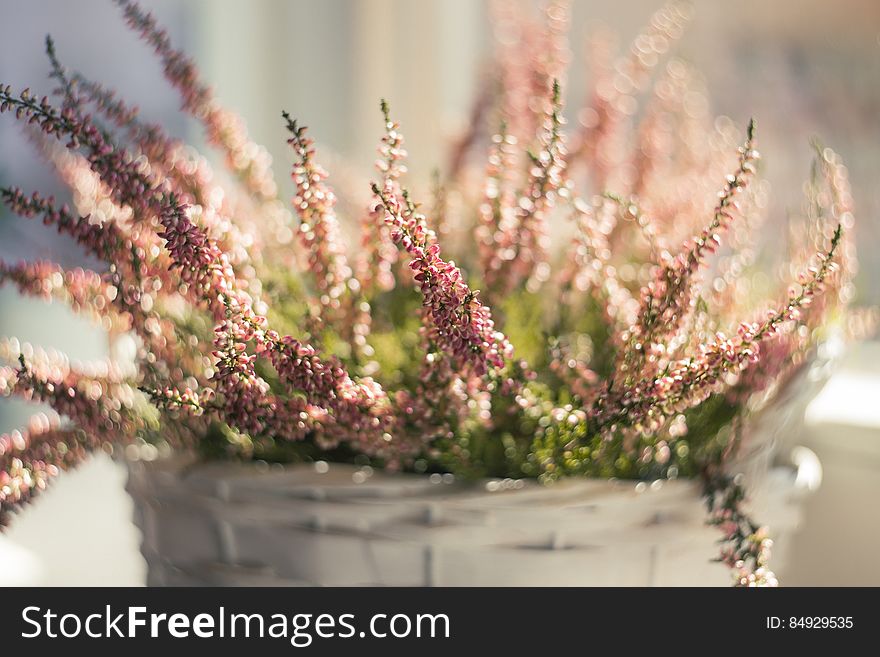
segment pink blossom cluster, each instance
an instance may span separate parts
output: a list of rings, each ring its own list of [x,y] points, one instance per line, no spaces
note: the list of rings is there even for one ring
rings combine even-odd
[[[563,83],[572,57],[568,42],[571,13],[570,2],[554,0],[547,3],[542,16],[534,16],[509,2],[494,2],[491,8],[495,34],[498,45],[496,66],[492,73],[497,80],[498,98],[497,118],[505,124],[505,133],[520,143],[529,144],[542,127],[550,110],[547,91],[556,83]],[[517,156],[517,164],[528,159],[528,153],[520,152]],[[491,81],[485,85],[491,89]]]
[[[128,25],[152,47],[162,63],[166,78],[180,94],[183,110],[203,124],[207,141],[222,152],[227,166],[241,183],[243,189],[234,194],[236,209],[232,223],[240,227],[248,242],[252,241],[260,248],[249,249],[251,258],[257,260],[260,255],[281,261],[289,268],[301,268],[303,255],[290,248],[293,236],[290,212],[278,197],[278,188],[272,169],[272,159],[266,148],[251,139],[242,118],[219,103],[210,87],[201,79],[195,63],[183,52],[174,48],[166,31],[160,27],[154,16],[131,0],[115,0],[122,9]],[[154,132],[151,128],[145,136],[148,142],[154,142],[149,133]],[[268,272],[264,267],[258,269],[261,275],[266,276]]]
[[[391,230],[384,220],[384,210],[378,199],[368,209],[361,218],[361,244],[362,253],[358,267],[358,276],[362,288],[365,292],[388,291],[395,286],[395,276],[394,267],[398,260],[398,249],[391,237]],[[382,179],[381,188],[390,188],[395,195],[401,193],[400,178],[407,171],[405,161],[407,153],[404,147],[404,140],[399,124],[391,120],[388,104],[383,100],[381,105],[384,121],[384,132],[378,148],[379,159],[375,161],[375,167]]]
[[[484,198],[479,208],[480,223],[476,232],[480,254],[480,265],[485,274],[486,283],[490,288],[497,285],[506,263],[513,259],[516,253],[517,228],[515,180],[513,176],[518,148],[516,138],[505,130],[493,136],[488,157],[483,194]]]
[[[274,199],[277,192],[277,186],[271,172],[271,158],[266,149],[250,141],[246,128],[241,118],[218,104],[210,88],[201,81],[195,64],[181,51],[174,49],[166,32],[160,28],[155,18],[135,2],[127,0],[116,0],[122,9],[129,26],[140,34],[147,43],[152,46],[162,62],[166,76],[180,92],[183,109],[197,118],[205,125],[209,140],[224,150],[230,168],[242,177],[250,191],[266,199]]]
[[[384,191],[374,184],[374,192],[384,206],[386,223],[392,228],[392,239],[406,251],[410,258],[409,267],[422,294],[429,341],[451,357],[456,367],[481,378],[491,370],[501,370],[512,355],[512,348],[503,333],[496,330],[489,309],[480,302],[464,280],[461,271],[455,264],[440,257],[440,246],[433,241],[432,231],[427,230],[412,206],[393,194],[393,186],[387,182]]]
[[[755,171],[754,163],[758,156],[753,147],[754,124],[750,123],[744,145],[739,149],[740,157],[737,171],[727,178],[714,211],[712,221],[696,236],[683,244],[680,252],[675,257],[665,252],[661,264],[657,266],[652,279],[641,291],[641,299],[636,322],[622,334],[626,344],[619,354],[615,377],[608,385],[609,389],[616,387],[618,392],[611,391],[603,407],[612,407],[634,394],[633,384],[644,385],[667,367],[675,355],[677,339],[688,317],[692,316],[698,282],[697,276],[707,257],[713,254],[721,243],[721,234],[733,219],[738,205],[736,198]],[[655,429],[663,424],[666,415],[657,417],[652,424]]]
[[[773,544],[766,527],[758,526],[743,510],[743,503],[746,498],[745,490],[737,478],[728,476],[716,466],[709,469],[705,478],[706,498],[709,509],[709,524],[716,526],[722,534],[722,544],[721,553],[718,559],[730,568],[734,579],[734,585],[738,587],[778,587],[776,575],[768,568]]]
[[[825,289],[826,281],[838,268],[833,259],[842,239],[842,226],[838,226],[826,251],[820,254],[820,266],[808,268],[799,287],[792,290],[786,303],[779,308],[768,310],[764,322],[743,322],[738,328],[735,336],[729,337],[719,332],[708,342],[700,345],[698,354],[670,364],[661,375],[653,379],[642,379],[619,394],[606,396],[595,408],[594,416],[601,427],[615,427],[620,424],[639,432],[656,433],[675,414],[697,405],[726,386],[726,375],[739,374],[752,364],[759,361],[762,342],[777,335],[785,323],[800,320],[801,313]]]
[[[0,197],[11,211],[25,218],[41,217],[44,224],[48,226],[54,226],[59,233],[69,235],[90,253],[102,259],[120,254],[127,248],[132,249],[133,245],[128,241],[115,224],[110,224],[106,227],[89,222],[87,217],[75,216],[66,205],[57,209],[53,196],[45,197],[35,192],[29,197],[18,187],[4,188],[0,189]],[[129,257],[122,265],[128,267],[133,258]]]
[[[248,212],[241,208],[242,200],[219,185],[214,172],[206,159],[182,141],[171,137],[160,125],[143,123],[139,118],[139,109],[129,106],[112,91],[77,74],[70,76],[60,63],[55,63],[58,77],[78,92],[77,100],[82,108],[87,101],[93,103],[97,111],[123,132],[127,140],[140,151],[149,164],[149,170],[158,177],[168,179],[185,203],[198,206],[201,225],[227,252],[240,274],[250,278],[249,266],[252,260],[259,260],[262,244]],[[86,161],[85,167],[79,166],[79,158],[56,148],[49,148],[49,155],[67,184],[73,187],[84,177],[83,185],[91,189],[98,187],[92,194],[94,206],[109,198],[107,191],[100,182],[96,183],[84,172],[92,173]]]
[[[617,227],[620,203],[603,195],[589,202],[577,197],[571,198],[571,211],[576,230],[566,263],[559,277],[563,300],[567,304],[574,303],[579,294],[587,293],[602,307],[605,320],[619,338],[621,347],[625,329],[635,324],[638,313],[638,302],[631,291],[620,278],[619,272],[611,261],[612,253],[609,238]]]
[[[523,189],[512,195],[503,175],[508,175],[513,163],[511,157],[515,144],[514,138],[504,134],[494,140],[497,144],[490,156],[486,190],[487,202],[483,209],[483,250],[487,285],[494,295],[502,296],[526,279],[534,289],[549,278],[547,221],[549,213],[555,205],[557,194],[567,194],[565,175],[565,150],[561,130],[563,123],[560,85],[558,80],[552,80],[546,108],[542,112],[535,144],[536,152],[527,152],[528,171]],[[494,249],[494,255],[487,254]]]
[[[330,315],[339,310],[346,294],[359,290],[359,286],[348,263],[340,240],[339,227],[334,208],[336,201],[335,195],[326,183],[327,173],[314,159],[315,151],[313,141],[306,136],[305,128],[300,126],[285,113],[284,117],[291,136],[288,141],[294,150],[297,159],[291,175],[296,187],[296,195],[293,199],[293,205],[300,219],[298,234],[304,249],[309,255],[308,265],[313,276],[321,309]]]
[[[266,319],[253,311],[251,297],[243,290],[226,254],[190,217],[190,209],[179,201],[174,191],[166,192],[149,178],[140,173],[125,155],[114,155],[117,173],[107,173],[103,153],[117,153],[91,125],[88,117],[73,116],[57,129],[68,131],[80,130],[90,138],[85,143],[92,167],[119,202],[133,206],[136,216],[155,212],[158,223],[157,236],[161,238],[191,302],[206,308],[218,324],[215,333],[213,356],[217,359],[212,385],[205,385],[204,397],[221,393],[223,404],[211,406],[211,410],[240,431],[258,433],[272,431],[282,437],[304,437],[313,416],[323,418],[329,428],[323,432],[325,442],[339,441],[341,433],[351,442],[369,449],[369,443],[384,445],[387,423],[381,400],[385,398],[384,390],[369,379],[354,383],[339,365],[332,362],[325,368],[320,358],[303,359],[301,349],[312,349],[291,338],[282,340],[275,332],[265,330]],[[312,398],[323,395],[321,406],[306,406],[297,396],[279,397],[270,392],[268,385],[255,371],[256,353],[247,353],[249,342],[254,342],[258,353],[265,355],[273,362],[281,379],[295,394],[303,393]],[[185,392],[178,394],[152,391],[153,400],[191,407],[193,399]],[[47,105],[41,109],[51,120],[54,111]],[[323,248],[324,243],[314,243],[314,249]],[[329,380],[322,375],[326,371],[332,375]],[[25,110],[33,109],[25,102]],[[285,424],[289,429],[279,431]]]
[[[0,435],[0,525],[7,524],[11,510],[44,488],[61,470],[77,465],[89,452],[135,439],[145,422],[135,410],[136,400],[133,389],[124,379],[124,375],[114,363],[95,363],[76,370],[64,355],[57,352],[37,350],[14,340],[0,344],[0,355],[5,360],[18,359],[19,368],[0,366],[0,398],[14,395],[27,401],[38,401],[50,405],[52,416],[40,412],[31,418],[28,429]],[[73,418],[76,427],[62,427],[60,417]]]
[[[610,61],[607,33],[596,36],[592,54],[600,63],[596,72],[598,78],[590,90],[590,96],[579,118],[581,126],[572,146],[569,161],[586,166],[597,187],[602,190],[617,189],[629,182],[631,171],[625,165],[629,127],[638,107],[637,95],[648,83],[651,71],[658,63],[671,44],[684,33],[684,28],[690,19],[691,9],[683,2],[670,2],[655,13],[649,23],[635,39],[628,53],[617,61]]]
[[[85,275],[94,280],[99,275],[92,272],[78,276],[47,271],[45,264],[38,270],[24,268],[27,274],[66,278],[57,288],[64,288],[76,308],[85,309],[91,306],[101,309],[111,304],[143,340],[148,352],[168,363],[189,362],[191,356],[181,354],[173,345],[177,340],[171,320],[159,316],[152,308],[155,291],[174,284],[163,270],[164,262],[148,263],[146,249],[130,231],[127,235],[119,224],[111,222],[100,224],[92,223],[89,217],[76,216],[65,206],[57,208],[52,197],[43,197],[36,193],[28,197],[17,188],[0,189],[0,196],[11,210],[24,217],[42,216],[44,224],[55,226],[59,232],[70,235],[89,253],[109,263],[109,271],[99,277],[107,284],[103,291],[93,286],[89,289],[78,284]],[[20,290],[42,295],[33,285],[27,286],[19,275],[17,283]],[[181,372],[180,367],[169,367],[169,373]],[[40,284],[45,291],[46,282]]]
[[[65,270],[54,263],[45,261],[31,262],[20,262],[12,266],[0,261],[0,286],[8,282],[16,286],[21,294],[49,299],[54,299],[67,304],[76,312],[86,316],[112,333],[123,333],[131,328],[130,318],[122,315],[114,309],[114,302],[119,292],[115,285],[108,282],[96,272],[79,268]]]

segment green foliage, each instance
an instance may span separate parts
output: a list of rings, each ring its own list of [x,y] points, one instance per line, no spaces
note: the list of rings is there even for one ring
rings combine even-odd
[[[547,365],[547,328],[546,324],[547,310],[544,300],[547,297],[522,289],[514,291],[504,298],[499,306],[505,332],[512,344],[516,345],[517,357],[524,359],[537,369],[541,369]]]

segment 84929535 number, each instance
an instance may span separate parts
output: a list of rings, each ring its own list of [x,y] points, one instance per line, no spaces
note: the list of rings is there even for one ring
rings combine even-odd
[[[841,617],[808,616],[804,617],[789,617],[788,627],[791,629],[851,629],[854,625],[852,616]]]

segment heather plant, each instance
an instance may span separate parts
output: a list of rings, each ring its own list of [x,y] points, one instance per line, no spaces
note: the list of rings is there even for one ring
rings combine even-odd
[[[53,226],[106,265],[104,271],[66,270],[53,263],[0,263],[0,280],[26,294],[65,302],[119,340],[134,341],[135,359],[83,364],[10,338],[0,341],[0,394],[44,402],[53,412],[34,416],[27,429],[0,436],[0,519],[44,489],[53,477],[98,450],[154,456],[171,448],[197,451],[202,457],[287,462],[338,460],[413,472],[451,472],[460,477],[538,478],[548,484],[564,475],[645,480],[700,477],[712,522],[723,532],[722,555],[740,585],[773,584],[767,530],[747,516],[743,486],[730,464],[748,449],[752,411],[774,399],[835,328],[851,328],[844,310],[853,293],[852,203],[845,168],[831,150],[818,148],[805,216],[788,261],[793,285],[776,290],[760,272],[768,187],[759,179],[754,121],[740,135],[732,121],[710,117],[697,73],[679,59],[661,60],[688,20],[688,8],[673,3],[659,11],[626,54],[614,61],[603,37],[592,43],[594,80],[574,130],[567,130],[563,100],[570,59],[566,3],[552,2],[536,17],[501,3],[493,9],[501,38],[491,76],[426,203],[419,204],[406,184],[404,137],[385,100],[377,117],[378,158],[371,203],[354,216],[337,217],[337,198],[308,130],[284,113],[296,192],[290,205],[282,202],[266,150],[252,142],[241,119],[221,106],[188,57],[176,49],[152,16],[132,1],[118,0],[128,26],[153,47],[186,112],[201,123],[208,143],[221,154],[225,172],[94,80],[65,68],[47,38],[54,100],[0,84],[0,111],[15,116],[73,194],[73,207],[4,184],[0,197],[10,212]]]

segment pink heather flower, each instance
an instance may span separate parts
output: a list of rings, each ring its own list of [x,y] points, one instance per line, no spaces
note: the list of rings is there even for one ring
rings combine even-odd
[[[754,163],[758,156],[753,147],[754,124],[750,123],[745,144],[739,149],[740,157],[737,172],[729,176],[722,190],[710,224],[697,236],[684,244],[681,252],[674,256],[665,254],[663,262],[657,267],[653,280],[642,289],[638,319],[629,331],[626,347],[619,362],[617,385],[623,389],[635,376],[650,375],[662,368],[662,360],[668,341],[674,337],[685,320],[692,313],[693,291],[696,283],[695,278],[706,257],[714,253],[721,241],[721,233],[733,219],[733,213],[738,207],[736,198],[755,170]]]
[[[266,327],[266,318],[255,313],[247,296],[237,289],[236,279],[223,253],[188,220],[184,211],[172,201],[164,214],[160,216],[169,250],[183,271],[182,276],[199,294],[219,322],[215,330],[214,353],[218,366],[208,393],[219,401],[209,409],[236,429],[254,435],[272,434],[283,438],[300,439],[313,432],[327,444],[334,444],[344,438],[350,443],[374,452],[385,443],[386,413],[382,388],[370,380],[354,383],[336,359],[323,361],[312,348],[290,337],[282,338]],[[305,394],[305,403],[297,397],[279,397],[271,392],[267,383],[255,373],[255,362],[259,355],[270,359],[282,381],[293,394]],[[163,395],[150,391],[154,400],[166,399],[176,406],[192,406],[190,398],[185,404],[178,401],[175,394]],[[248,353],[249,343],[256,344],[256,354]]]
[[[183,201],[200,207],[200,223],[212,238],[219,242],[239,271],[247,272],[251,259],[259,257],[262,245],[257,239],[258,233],[250,212],[238,207],[243,201],[231,197],[217,182],[215,174],[206,159],[182,141],[169,136],[161,126],[140,122],[138,108],[129,107],[112,92],[79,75],[74,75],[70,83],[81,93],[81,98],[94,104],[98,111],[124,132],[127,139],[148,161],[151,172],[170,185]],[[69,176],[82,176],[76,166],[62,166],[56,162],[61,174],[70,169]],[[62,156],[53,151],[49,154],[53,161],[64,160]],[[102,196],[109,196],[104,190]]]
[[[344,441],[368,453],[379,453],[391,447],[388,431],[392,428],[391,406],[383,389],[369,377],[354,382],[337,358],[321,359],[313,347],[288,336],[281,338],[271,329],[258,339],[259,349],[272,363],[281,380],[289,390],[304,395],[306,402],[324,410],[323,422],[315,428],[322,443],[332,447]]]
[[[184,371],[197,374],[201,371],[200,357],[178,341],[173,323],[168,318],[160,317],[153,307],[162,290],[169,292],[178,285],[161,267],[167,262],[161,259],[149,264],[146,250],[123,233],[117,223],[110,221],[100,224],[90,223],[89,218],[74,216],[66,207],[56,208],[51,197],[45,198],[37,194],[27,197],[17,188],[0,190],[0,196],[13,211],[25,217],[42,216],[44,223],[55,226],[61,232],[71,235],[90,253],[110,264],[110,270],[101,275],[94,272],[70,273],[50,264],[34,265],[20,265],[18,269],[7,269],[6,278],[17,281],[22,292],[25,276],[40,277],[32,282],[67,298],[75,309],[92,307],[108,321],[126,324],[132,327],[143,341],[145,349],[138,357],[149,361],[148,370],[164,364],[166,375]],[[84,287],[86,281],[102,281],[103,292],[91,299],[84,295],[98,292],[95,287]],[[108,312],[112,306],[118,315]],[[31,286],[30,292],[38,292]]]
[[[297,193],[293,200],[293,205],[300,218],[299,237],[308,256],[308,262],[318,294],[321,307],[333,311],[339,310],[342,298],[348,293],[360,288],[353,276],[340,242],[339,228],[334,209],[336,201],[334,193],[326,183],[327,172],[313,160],[315,152],[313,141],[306,136],[304,127],[299,126],[284,112],[288,130],[292,135],[288,142],[294,150],[297,158],[292,174],[292,179],[296,185]]]
[[[829,294],[824,295],[819,308],[814,308],[813,312],[821,315],[837,307],[847,305],[855,293],[853,281],[858,269],[858,261],[856,251],[854,233],[853,198],[847,169],[838,154],[829,148],[821,148],[817,145],[817,159],[827,190],[816,192],[816,196],[813,200],[827,211],[828,217],[818,228],[817,240],[830,239],[834,225],[840,222],[846,231],[840,245],[837,260],[839,272],[828,281]]]
[[[384,219],[384,210],[380,202],[375,198],[361,220],[361,257],[358,263],[358,276],[363,290],[367,293],[391,290],[395,284],[394,267],[398,259],[398,250],[391,237],[391,231]],[[378,150],[380,158],[376,160],[375,166],[382,179],[382,188],[390,187],[395,195],[401,193],[399,179],[406,171],[405,161],[407,154],[399,124],[391,120],[387,103],[383,100],[381,105],[384,121],[384,132]]]
[[[159,236],[165,240],[167,249],[192,299],[207,306],[219,322],[231,317],[236,332],[249,332],[266,321],[252,311],[250,297],[242,291],[226,254],[189,218],[186,206],[178,201],[174,193],[166,194],[154,189],[154,182],[147,178],[119,151],[114,150],[88,120],[66,114],[59,115],[47,102],[37,103],[25,92],[17,100],[5,87],[1,96],[3,112],[13,107],[23,117],[37,117],[46,132],[72,135],[71,147],[84,146],[92,167],[112,192],[117,201],[131,206],[136,216],[152,211],[156,213],[161,229]],[[267,387],[252,371],[252,361],[238,364],[246,369],[242,372],[225,371],[221,366],[218,378],[225,384],[230,380],[241,389],[227,396],[233,406],[227,411],[233,425],[257,405],[263,408],[271,408],[271,401],[263,403]],[[65,218],[65,214],[54,211],[48,203],[38,198],[28,201],[18,191],[12,190],[6,194],[8,203],[17,211],[24,213],[46,212],[56,222]],[[244,339],[236,343],[236,349],[244,348]],[[376,389],[367,384],[370,395],[375,395]]]
[[[428,324],[429,340],[452,358],[454,367],[477,376],[483,376],[491,370],[500,370],[512,355],[512,348],[503,333],[496,331],[489,309],[480,303],[475,292],[471,291],[454,263],[445,261],[440,256],[440,247],[433,240],[412,208],[401,206],[400,200],[392,194],[393,187],[389,183],[383,191],[374,185],[374,192],[381,201],[385,211],[385,221],[392,230],[392,237],[410,256],[410,267],[414,273],[414,278],[423,295],[423,306]]]
[[[70,235],[90,254],[97,257],[111,265],[112,282],[116,286],[120,301],[131,306],[142,302],[142,285],[155,270],[148,267],[146,250],[125,234],[116,222],[92,223],[89,217],[76,216],[65,206],[56,208],[53,197],[44,197],[36,193],[28,197],[19,188],[0,188],[0,197],[10,210],[23,217],[29,218],[40,216],[44,224],[54,226],[60,233]]]
[[[70,233],[92,254],[103,260],[133,285],[139,286],[144,290],[161,290],[165,293],[170,293],[179,287],[180,281],[171,271],[172,261],[157,234],[155,217],[145,221],[139,217],[134,217],[131,207],[118,204],[113,198],[112,192],[92,169],[87,159],[79,153],[71,151],[37,133],[32,136],[37,146],[54,167],[59,176],[72,191],[74,204],[79,217],[72,217],[57,225],[58,231]],[[44,221],[51,221],[47,215],[48,208],[43,208]],[[93,242],[97,242],[104,250],[95,249]],[[72,230],[79,230],[84,234],[80,237]]]
[[[82,146],[93,169],[112,192],[115,200],[132,208],[134,215],[142,220],[155,212],[162,229],[158,236],[166,240],[166,247],[191,295],[197,302],[206,303],[217,319],[222,319],[230,306],[249,308],[251,300],[240,290],[228,258],[211,239],[189,219],[186,206],[178,202],[175,195],[163,193],[155,187],[157,183],[144,175],[126,155],[109,144],[88,119],[76,116],[66,110],[60,114],[44,100],[40,102],[31,99],[27,91],[15,99],[8,87],[0,90],[0,112],[15,108],[17,115],[38,123],[47,134],[69,135],[69,148]],[[28,200],[17,190],[4,190],[3,196],[12,209],[22,214],[42,212],[54,222],[68,223],[66,213],[55,211],[48,202],[38,197]]]
[[[0,396],[16,395],[22,399],[42,402],[49,405],[57,416],[69,419],[75,426],[75,430],[59,431],[58,420],[37,416],[26,433],[16,432],[0,436],[0,524],[7,521],[10,510],[44,488],[49,480],[62,469],[79,463],[88,452],[103,446],[135,439],[143,426],[143,421],[133,409],[135,401],[134,390],[120,379],[120,374],[113,366],[93,367],[94,373],[87,374],[74,370],[63,356],[46,352],[35,352],[33,365],[19,353],[20,369],[0,367]],[[13,352],[17,345],[6,343],[2,351]]]
[[[97,449],[113,452],[113,445],[132,441],[132,434],[114,434],[111,430],[98,433],[77,428],[61,426],[57,418],[50,418],[42,413],[31,418],[28,429],[0,434],[0,528],[10,523],[13,511],[47,488],[53,479],[61,472],[77,466],[84,461],[87,455]]]
[[[137,162],[133,161],[126,151],[109,142],[88,116],[81,116],[68,107],[60,112],[50,105],[46,96],[41,101],[31,97],[30,92],[26,89],[17,97],[12,94],[11,86],[0,87],[0,113],[13,111],[17,119],[37,127],[47,135],[65,139],[67,147],[72,150],[80,150],[88,160],[92,169],[112,193],[115,201],[131,208],[135,217],[143,221],[162,205],[162,195],[157,188],[159,182],[142,172]]]
[[[826,279],[838,268],[833,260],[842,237],[842,226],[838,225],[827,251],[821,254],[821,266],[813,270],[800,288],[792,291],[786,304],[777,309],[768,311],[766,319],[762,322],[744,322],[738,328],[735,336],[729,337],[720,332],[709,342],[700,346],[697,356],[671,363],[658,378],[641,379],[617,394],[603,398],[592,408],[591,415],[599,427],[606,428],[620,425],[632,428],[636,432],[653,433],[663,426],[668,418],[700,403],[713,393],[722,390],[726,374],[738,374],[759,360],[761,346],[764,341],[777,335],[783,324],[797,318],[800,311],[810,306],[814,298],[824,290]]]
[[[565,150],[561,130],[563,123],[560,85],[558,80],[553,80],[551,96],[544,111],[538,135],[537,152],[528,154],[530,162],[525,190],[518,197],[515,212],[516,221],[515,238],[510,246],[513,255],[502,269],[498,282],[502,288],[496,292],[502,295],[527,278],[533,290],[549,278],[549,266],[547,262],[547,215],[554,206],[557,194],[567,194],[565,176]]]
[[[197,226],[191,221],[187,206],[177,202],[176,196],[171,194],[158,217],[163,230],[157,234],[165,240],[165,247],[171,256],[175,267],[180,270],[181,279],[190,286],[213,307],[215,314],[218,318],[223,317],[222,300],[215,297],[213,293],[215,289],[221,294],[230,294],[234,292],[235,278],[227,257],[211,239]]]
[[[572,217],[576,230],[565,268],[561,272],[559,282],[562,288],[562,302],[567,305],[577,303],[578,294],[589,293],[603,310],[603,315],[615,340],[619,342],[621,332],[637,322],[638,302],[627,287],[621,282],[616,267],[611,264],[611,251],[609,238],[618,223],[618,202],[606,196],[596,198],[589,203],[577,197],[571,197]]]
[[[123,153],[113,149],[87,119],[82,119],[69,113],[60,116],[46,103],[36,104],[26,93],[16,100],[8,89],[4,89],[2,110],[15,106],[18,112],[43,120],[45,132],[73,135],[71,147],[84,146],[89,161],[119,202],[132,206],[136,215],[155,210],[162,228],[160,234],[191,295],[207,305],[218,320],[230,315],[235,331],[232,335],[236,350],[245,353],[245,341],[235,334],[259,327],[261,318],[253,313],[249,299],[238,287],[234,273],[224,253],[189,219],[185,206],[178,202],[174,194],[163,194],[153,189],[154,184],[127,161]],[[231,381],[236,394],[229,394],[232,405],[228,413],[232,426],[252,408],[272,408],[264,382],[253,373],[253,362],[240,355],[236,363],[243,371],[221,366],[217,378],[227,389]],[[503,363],[497,345],[482,344],[483,332],[491,333],[491,319],[477,302],[464,304],[481,342],[467,347],[467,340],[475,340],[473,335],[444,334],[439,328],[441,341],[469,360],[474,358],[468,353],[473,349],[484,351],[492,364],[499,366]],[[340,383],[339,398],[347,401],[338,405],[337,416],[371,414],[382,405],[375,403],[382,390],[369,382],[347,387],[344,378]],[[358,442],[367,443],[376,435],[384,436],[381,418],[373,416],[365,421],[371,435]],[[281,347],[275,340],[261,346],[262,340],[258,339],[258,348],[273,353],[284,353],[289,346]],[[477,358],[477,371],[484,367]],[[438,317],[444,312],[437,307]]]
[[[500,98],[499,108],[500,118],[506,125],[506,132],[519,143],[529,144],[542,129],[547,109],[535,99],[543,98],[555,82],[562,82],[571,56],[566,36],[570,18],[569,2],[553,1],[546,4],[540,17],[533,16],[515,3],[493,2],[491,7],[494,20],[498,50],[493,75],[497,78],[486,84],[498,85]]]
[[[396,393],[394,400],[397,410],[397,432],[406,439],[396,441],[393,465],[398,466],[421,454],[437,458],[442,456],[438,444],[449,445],[454,460],[464,466],[471,460],[459,445],[454,444],[455,428],[465,422],[477,420],[482,426],[490,427],[493,419],[489,411],[491,403],[482,380],[476,375],[463,376],[451,357],[439,350],[431,341],[429,335],[430,331],[424,327],[420,330],[422,347],[426,351],[415,390],[401,390]]]
[[[159,27],[153,15],[131,0],[115,0],[123,10],[128,25],[152,47],[164,65],[165,78],[177,89],[181,97],[183,110],[201,122],[205,129],[208,142],[224,153],[226,165],[237,176],[252,199],[251,204],[241,203],[235,214],[239,217],[251,214],[256,224],[244,219],[242,230],[248,235],[251,226],[260,225],[260,231],[266,238],[261,247],[264,257],[276,259],[289,268],[297,266],[297,252],[290,248],[292,217],[278,197],[278,190],[272,169],[272,158],[264,147],[252,141],[242,118],[221,106],[209,86],[201,80],[195,64],[181,51],[174,49],[166,32]]]
[[[181,95],[183,109],[203,123],[209,142],[223,150],[230,169],[238,174],[249,190],[261,200],[274,200],[277,195],[277,187],[271,169],[271,158],[266,149],[251,141],[241,118],[220,106],[214,97],[212,90],[201,80],[195,65],[183,52],[174,49],[166,32],[159,27],[153,15],[129,0],[115,0],[122,9],[128,24],[147,43],[152,46],[164,65],[165,76]]]
[[[74,465],[80,460],[78,450],[69,448],[68,444],[75,435],[73,431],[63,431],[50,425],[44,429],[16,431],[0,435],[0,527],[7,525],[11,519],[11,511],[26,502],[36,494],[45,490],[49,483],[60,471],[60,466]],[[63,451],[59,449],[59,445],[64,445]]]
[[[295,440],[302,439],[312,428],[312,421],[319,413],[298,398],[283,399],[271,393],[268,384],[256,374],[254,367],[256,356],[246,353],[245,345],[254,335],[247,325],[226,321],[215,327],[214,356],[218,363],[210,386],[199,392],[166,390],[158,393],[152,391],[151,396],[165,405],[183,407],[196,414],[208,411],[212,417],[218,417],[239,431],[256,436],[270,434],[282,439]]]
[[[484,199],[479,208],[480,223],[477,229],[477,238],[484,281],[490,290],[501,286],[503,275],[509,264],[517,255],[516,247],[518,220],[516,208],[516,194],[514,188],[516,181],[512,179],[517,153],[517,142],[515,137],[507,133],[505,126],[500,133],[493,137],[489,153],[484,190]]]
[[[587,166],[596,189],[602,190],[626,188],[625,182],[614,177],[626,169],[620,165],[625,159],[625,128],[637,108],[636,96],[648,80],[649,74],[671,42],[680,38],[690,17],[690,9],[683,3],[671,2],[660,9],[653,15],[649,24],[635,40],[629,52],[612,66],[602,72],[593,88],[591,97],[580,117],[581,129],[570,151],[568,159],[572,166],[582,163]]]
[[[0,285],[7,282],[13,283],[22,294],[48,299],[54,299],[64,302],[76,312],[80,313],[114,333],[122,333],[131,327],[131,318],[114,312],[113,305],[119,292],[116,286],[106,281],[96,272],[78,268],[66,271],[54,263],[44,261],[32,263],[21,262],[12,266],[0,260]]]
[[[116,259],[122,260],[121,267],[129,266],[132,259],[125,251],[131,252],[134,246],[115,224],[100,225],[91,223],[88,218],[74,215],[66,205],[56,209],[54,197],[44,197],[35,192],[29,198],[17,187],[0,189],[0,197],[12,212],[26,218],[41,217],[44,224],[54,226],[60,233],[69,235],[91,254],[111,262]]]
[[[709,524],[718,527],[722,534],[720,554],[717,560],[722,562],[733,570],[734,585],[742,587],[768,586],[773,587],[779,585],[775,575],[768,567],[773,541],[769,538],[767,528],[758,526],[748,515],[744,509],[746,498],[743,488],[736,478],[724,473],[717,465],[709,467],[706,474],[704,496],[709,508]]]

